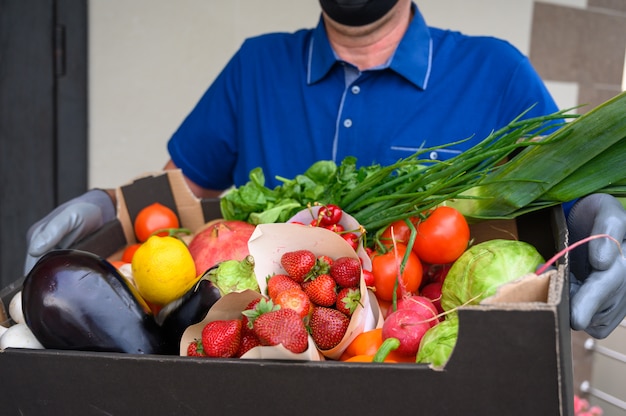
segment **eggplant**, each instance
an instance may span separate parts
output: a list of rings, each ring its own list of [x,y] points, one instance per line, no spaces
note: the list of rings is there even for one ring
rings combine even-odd
[[[149,307],[115,267],[104,259],[89,252],[71,249],[51,251],[42,256],[25,278],[22,291],[22,307],[26,323],[36,337],[45,348],[53,349],[127,353],[138,354],[159,354],[172,353],[159,326],[154,319]]]
[[[156,321],[161,327],[169,345],[168,349],[179,352],[180,340],[185,330],[190,326],[202,321],[215,302],[221,298],[220,290],[208,279],[208,270],[198,282],[198,283],[180,298],[164,306],[159,312],[156,317]],[[214,266],[211,270],[218,266]]]

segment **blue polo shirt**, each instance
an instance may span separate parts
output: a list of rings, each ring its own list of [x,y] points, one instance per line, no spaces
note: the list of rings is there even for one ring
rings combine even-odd
[[[303,172],[317,160],[335,160],[338,164],[346,156],[356,156],[358,165],[389,164],[413,153],[421,147],[431,147],[470,138],[467,142],[429,154],[429,158],[444,160],[472,146],[534,105],[528,116],[547,114],[557,111],[557,106],[527,58],[507,42],[490,37],[473,37],[428,26],[414,4],[415,15],[395,53],[386,66],[360,72],[350,64],[338,60],[330,45],[322,18],[316,28],[289,33],[274,33],[247,39],[235,54],[168,142],[168,149],[173,162],[195,183],[208,189],[225,189],[233,184],[239,186],[247,182],[252,169],[262,166],[269,188],[280,184],[276,176],[291,178]]]

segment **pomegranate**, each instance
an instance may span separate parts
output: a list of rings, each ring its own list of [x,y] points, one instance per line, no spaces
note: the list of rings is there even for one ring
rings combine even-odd
[[[256,226],[246,222],[237,220],[231,220],[217,219],[209,222],[196,232],[194,236],[188,245],[189,250],[195,263],[198,274],[202,274],[208,269],[222,261],[229,260],[242,260],[249,254],[248,245],[248,241]]]

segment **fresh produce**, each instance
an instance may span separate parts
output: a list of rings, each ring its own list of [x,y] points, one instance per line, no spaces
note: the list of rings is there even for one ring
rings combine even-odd
[[[582,116],[567,114],[567,110],[540,117],[522,119],[522,114],[502,129],[495,131],[475,146],[445,162],[438,163],[422,157],[442,147],[426,148],[389,166],[372,165],[359,167],[355,158],[349,156],[338,165],[331,161],[318,161],[292,179],[280,178],[284,183],[273,189],[267,189],[262,169],[250,171],[250,182],[228,192],[221,200],[222,215],[227,219],[237,219],[254,223],[283,222],[310,204],[335,204],[350,214],[373,236],[395,221],[418,216],[423,212],[445,203],[454,205],[469,219],[494,218],[512,218],[523,213],[555,205],[595,192],[604,191],[619,196],[626,195],[626,173],[619,169],[611,169],[609,175],[603,167],[612,159],[614,166],[620,163],[626,136],[626,122],[623,116],[626,105],[626,93],[622,93]],[[556,127],[561,127],[539,140],[534,139]],[[563,122],[574,117],[571,123]]]
[[[123,251],[121,260],[125,263],[132,263],[132,259],[134,255],[134,254],[141,245],[141,243],[134,243],[136,244],[131,244],[126,247]]]
[[[317,258],[315,254],[309,250],[297,250],[284,253],[281,257],[280,261],[281,265],[289,276],[297,282],[301,283],[312,276],[315,272],[314,268],[317,263]]]
[[[273,346],[281,344],[290,351],[294,353],[303,353],[308,347],[308,333],[302,318],[293,309],[276,307],[271,300],[262,299],[253,309],[243,312],[249,321],[249,326],[252,325],[252,329],[260,341],[261,345],[269,346]]]
[[[139,242],[144,242],[153,234],[164,236],[169,234],[169,229],[178,229],[180,225],[177,215],[173,210],[159,203],[153,203],[140,210],[133,223],[135,234]]]
[[[7,348],[17,348],[40,349],[44,349],[44,347],[35,336],[28,326],[24,323],[17,323],[5,329],[0,338],[0,351],[1,351]]]
[[[161,308],[155,318],[156,322],[160,325],[163,334],[172,351],[179,351],[180,339],[185,330],[190,326],[203,320],[209,310],[221,296],[219,289],[211,282],[204,277],[181,297],[173,301]]]
[[[310,298],[301,287],[297,287],[284,290],[280,292],[272,299],[274,303],[282,308],[292,309],[306,322],[313,309],[313,305]]]
[[[413,244],[413,251],[417,254],[418,258],[424,262],[432,264],[442,264],[451,263],[457,259],[467,248],[470,240],[470,231],[469,226],[464,216],[457,210],[451,207],[445,206],[439,206],[426,214],[424,219],[419,220],[415,237]]]
[[[309,325],[312,337],[318,347],[322,350],[329,350],[337,346],[345,335],[350,322],[350,318],[340,311],[336,309],[322,306],[315,306],[310,318]]]
[[[544,260],[534,247],[526,242],[511,240],[494,239],[477,244],[471,247],[456,260],[450,269],[443,283],[441,304],[444,310],[449,311],[461,306],[477,304],[484,299],[495,294],[497,288],[504,284],[517,279],[528,273],[533,273]]]
[[[372,272],[374,276],[374,285],[376,297],[384,301],[392,301],[394,297],[394,292],[396,297],[400,297],[417,291],[421,283],[423,269],[420,261],[413,251],[408,251],[405,245],[398,243],[394,249],[381,254],[375,254],[372,259]],[[405,254],[408,256],[402,272],[401,267]]]
[[[349,288],[358,286],[361,275],[361,264],[358,258],[344,256],[335,259],[330,267],[330,274],[340,288]]]
[[[221,261],[216,266],[211,268],[205,273],[204,277],[210,281],[219,289],[222,296],[235,291],[242,291],[247,289],[259,292],[259,288],[254,271],[254,259],[250,254],[241,260],[235,259]]]
[[[415,357],[419,348],[420,342],[425,333],[432,327],[430,322],[424,319],[424,315],[413,308],[405,308],[394,311],[385,318],[382,329],[382,339],[393,338],[397,338],[400,344],[396,351],[400,354],[408,356]]]
[[[453,314],[446,317],[446,319],[427,331],[422,338],[416,358],[416,362],[421,363],[427,363],[432,364],[437,367],[443,366],[449,359],[456,344],[458,333],[458,315]]]
[[[442,292],[443,282],[435,281],[422,286],[420,289],[420,295],[430,300],[433,304],[438,312],[439,313],[444,313],[441,303]]]
[[[132,262],[133,279],[140,294],[146,301],[159,306],[165,305],[179,298],[191,288],[198,280],[193,259],[186,245],[179,238],[168,236],[151,236],[134,254]]]
[[[359,287],[345,287],[341,288],[337,294],[337,299],[335,304],[335,308],[345,314],[346,316],[351,317],[357,307],[360,303],[361,299],[361,293]]]
[[[88,252],[68,249],[52,251],[42,256],[25,278],[22,291],[22,306],[26,323],[44,347],[52,349],[123,352],[137,354],[174,353],[167,350],[167,344],[146,303],[109,262]]]
[[[438,317],[439,313],[436,307],[432,301],[424,296],[416,295],[401,297],[397,302],[397,310],[404,309],[412,309],[420,315],[423,321],[427,323],[432,327],[439,323]]]
[[[271,299],[275,299],[278,294],[282,291],[293,288],[301,289],[301,286],[293,279],[289,276],[285,274],[275,274],[267,277],[267,296]]]
[[[201,341],[203,354],[209,357],[217,357],[226,358],[235,357],[240,348],[242,329],[242,321],[239,319],[233,319],[229,320],[218,320],[209,322],[203,329]]]
[[[201,274],[215,265],[226,260],[240,260],[249,255],[248,242],[255,228],[253,225],[243,221],[217,219],[206,223],[201,229],[197,230],[189,243],[188,248],[194,260],[197,272]]]
[[[337,282],[328,274],[319,274],[321,275],[314,276],[302,284],[303,289],[305,293],[310,299],[312,303],[316,305],[329,307],[334,306],[337,300]]]
[[[340,358],[340,361],[345,361],[372,362],[375,356],[383,344],[382,332],[382,328],[377,328],[367,331],[361,332],[347,347]],[[387,352],[384,362],[414,362],[413,358],[399,354],[395,351],[399,345],[399,343],[392,350]]]
[[[22,292],[18,291],[11,299],[9,303],[9,315],[12,320],[16,323],[25,323],[25,319],[23,314],[22,303]]]

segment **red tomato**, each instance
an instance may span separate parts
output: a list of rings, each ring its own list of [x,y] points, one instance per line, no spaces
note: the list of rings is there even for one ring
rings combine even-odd
[[[417,234],[413,246],[413,250],[422,261],[433,264],[440,264],[451,263],[457,259],[467,248],[470,238],[470,230],[467,222],[464,216],[454,208],[445,206],[441,206],[431,211],[427,218],[420,221],[417,225]]]
[[[155,231],[171,228],[178,228],[180,227],[177,215],[169,208],[159,203],[154,203],[143,208],[138,214],[134,223],[134,230],[138,241],[143,242],[147,240]],[[160,235],[167,235],[167,232],[157,234]]]
[[[391,301],[393,297],[393,289],[398,276],[403,257],[407,246],[397,243],[397,259],[394,248],[383,254],[375,255],[372,259],[372,271],[375,281],[374,285],[377,298],[387,301]],[[397,295],[399,297],[409,293],[415,293],[419,288],[421,283],[423,270],[421,262],[415,253],[410,252],[398,286]]]
[[[123,261],[127,263],[132,263],[132,258],[137,249],[141,246],[141,242],[136,244],[132,244],[126,247],[122,255],[122,261]]]
[[[396,242],[408,245],[411,230],[405,219],[401,219],[393,222],[384,230],[380,237],[380,242],[385,246],[390,247],[394,238]],[[419,220],[419,218],[415,217],[411,217],[410,220],[416,227]]]

